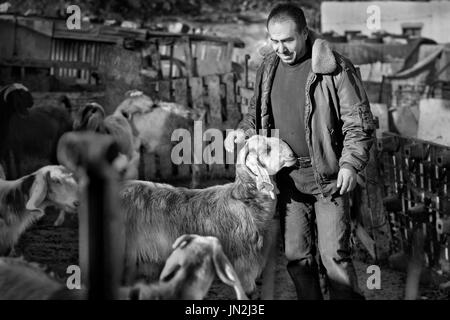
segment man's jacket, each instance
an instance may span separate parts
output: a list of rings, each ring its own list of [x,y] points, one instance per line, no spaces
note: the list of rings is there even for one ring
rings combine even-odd
[[[368,99],[361,80],[353,64],[347,59],[331,49],[326,41],[316,38],[311,31],[308,38],[309,44],[312,45],[312,69],[307,78],[305,93],[305,127],[306,139],[317,183],[321,186],[337,178],[337,173],[341,167],[353,167],[358,173],[364,169],[369,159],[369,150],[373,143],[373,133],[375,126]],[[255,84],[255,91],[247,113],[237,128],[243,129],[250,136],[257,133],[261,134],[261,129],[269,130],[274,129],[270,93],[276,69],[280,60],[274,51],[265,56],[262,63],[257,72]]]

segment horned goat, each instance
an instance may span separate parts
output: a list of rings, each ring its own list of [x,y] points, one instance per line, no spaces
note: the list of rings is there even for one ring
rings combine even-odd
[[[218,238],[235,269],[246,293],[254,293],[256,277],[260,274],[265,263],[263,246],[270,244],[269,226],[275,212],[275,188],[270,177],[283,168],[294,165],[297,160],[289,146],[278,138],[272,137],[254,136],[249,139],[239,153],[237,159],[235,182],[202,189],[177,188],[161,184],[142,181],[128,181],[123,184],[120,194],[122,209],[126,215],[126,281],[133,281],[136,277],[145,276],[151,279],[158,274],[170,252],[170,244],[178,237],[184,234],[197,234],[207,236],[214,236]]]
[[[38,169],[44,166],[57,164],[56,153],[56,149],[57,143],[62,134],[72,129],[72,119],[68,110],[62,106],[54,106],[50,105],[40,106],[33,106],[33,99],[29,91],[22,85],[18,84],[14,84],[7,87],[1,100],[0,105],[0,157],[4,164],[5,171],[7,179],[17,179]]]
[[[118,106],[115,112],[119,112],[125,115],[134,114],[134,116],[129,118],[132,126],[139,137],[139,141],[142,147],[142,152],[148,155],[152,154],[164,157],[167,151],[173,148],[172,134],[175,130],[184,129],[192,131],[194,127],[194,121],[204,121],[206,114],[206,110],[193,109],[174,102],[155,101],[140,91],[133,90],[126,93],[127,98]],[[191,164],[191,170],[192,174],[191,187],[194,188],[199,185],[199,166],[196,164]],[[145,161],[141,162],[141,171],[146,172]],[[155,169],[149,167],[150,170]]]
[[[107,134],[112,136],[116,142],[119,149],[120,154],[115,160],[114,165],[124,179],[134,179],[138,178],[140,155],[139,151],[140,145],[139,139],[132,126],[131,120],[135,113],[140,112],[146,112],[152,106],[144,105],[139,109],[134,109],[127,112],[116,111],[111,115],[105,117],[105,110],[101,105],[95,102],[88,102],[77,110],[74,117],[73,128],[76,131],[91,131],[103,134]],[[58,226],[63,225],[65,218],[65,212],[61,211],[53,225]]]
[[[44,215],[44,211],[46,207],[51,205],[68,212],[75,212],[79,204],[77,183],[71,172],[62,166],[51,165],[43,167],[35,172],[19,179],[10,181],[6,180],[0,180],[0,255],[5,255],[12,249],[25,229]]]
[[[99,133],[111,135],[117,143],[121,154],[116,161],[115,167],[122,173],[124,179],[134,179],[138,178],[138,170],[140,158],[139,147],[140,149],[140,140],[137,132],[132,120],[136,113],[141,113],[150,112],[153,103],[146,104],[142,104],[141,108],[137,109],[129,110],[127,112],[123,111],[118,108],[114,113],[105,117],[105,112],[102,106],[94,102],[89,102],[78,110],[75,119],[73,128],[77,131],[93,131]]]

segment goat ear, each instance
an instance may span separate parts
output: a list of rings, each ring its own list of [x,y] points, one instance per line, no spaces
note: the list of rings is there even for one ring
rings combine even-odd
[[[217,241],[213,247],[213,261],[215,268],[217,274],[221,281],[230,286],[234,288],[238,300],[249,300],[245,293],[242,286],[240,281],[231,263],[224,253],[221,245]]]
[[[169,257],[166,262],[160,274],[160,281],[169,281],[181,267],[179,261],[177,254],[179,254],[179,251],[174,251]],[[188,235],[186,234],[181,236],[176,239],[172,246],[173,250],[180,249],[186,246],[190,242],[194,239],[195,235]]]
[[[57,149],[57,158],[59,163],[74,172],[76,172],[80,162],[80,156],[78,143],[77,136],[72,132],[68,132],[61,136],[58,142]]]
[[[256,154],[249,154],[246,160],[246,165],[256,176],[256,181],[257,189],[262,192],[266,193],[270,195],[272,199],[275,199],[275,192],[274,194],[275,187],[270,178],[270,176],[266,168],[264,168],[258,159]]]
[[[47,195],[48,183],[50,179],[50,172],[39,172],[34,175],[35,179],[29,191],[29,198],[25,206],[27,210],[34,211],[38,211],[43,214],[44,214],[43,208],[40,208]]]

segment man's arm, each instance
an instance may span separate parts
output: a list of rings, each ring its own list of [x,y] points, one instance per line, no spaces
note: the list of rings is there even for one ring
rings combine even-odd
[[[256,125],[256,109],[257,99],[259,99],[260,91],[261,76],[263,68],[263,63],[257,70],[255,81],[255,86],[254,93],[250,101],[249,106],[247,112],[243,117],[242,121],[238,125],[237,129],[240,129],[244,131],[247,137],[257,134]]]
[[[375,123],[370,108],[369,102],[361,81],[354,66],[349,61],[345,61],[345,66],[340,75],[338,80],[337,91],[339,100],[341,120],[343,122],[342,129],[344,137],[342,154],[339,162],[340,168],[351,168],[358,172],[364,169],[369,160],[370,149],[374,141],[373,134],[375,127]]]

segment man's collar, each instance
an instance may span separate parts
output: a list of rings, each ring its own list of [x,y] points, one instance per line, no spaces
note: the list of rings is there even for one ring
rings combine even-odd
[[[335,71],[337,67],[337,63],[334,55],[328,42],[322,39],[320,39],[318,34],[311,30],[309,30],[308,35],[308,41],[312,44],[311,57],[312,61],[311,62],[312,71],[317,74],[329,74]],[[275,52],[272,52],[265,57],[265,60],[272,61],[272,62],[278,58]]]

